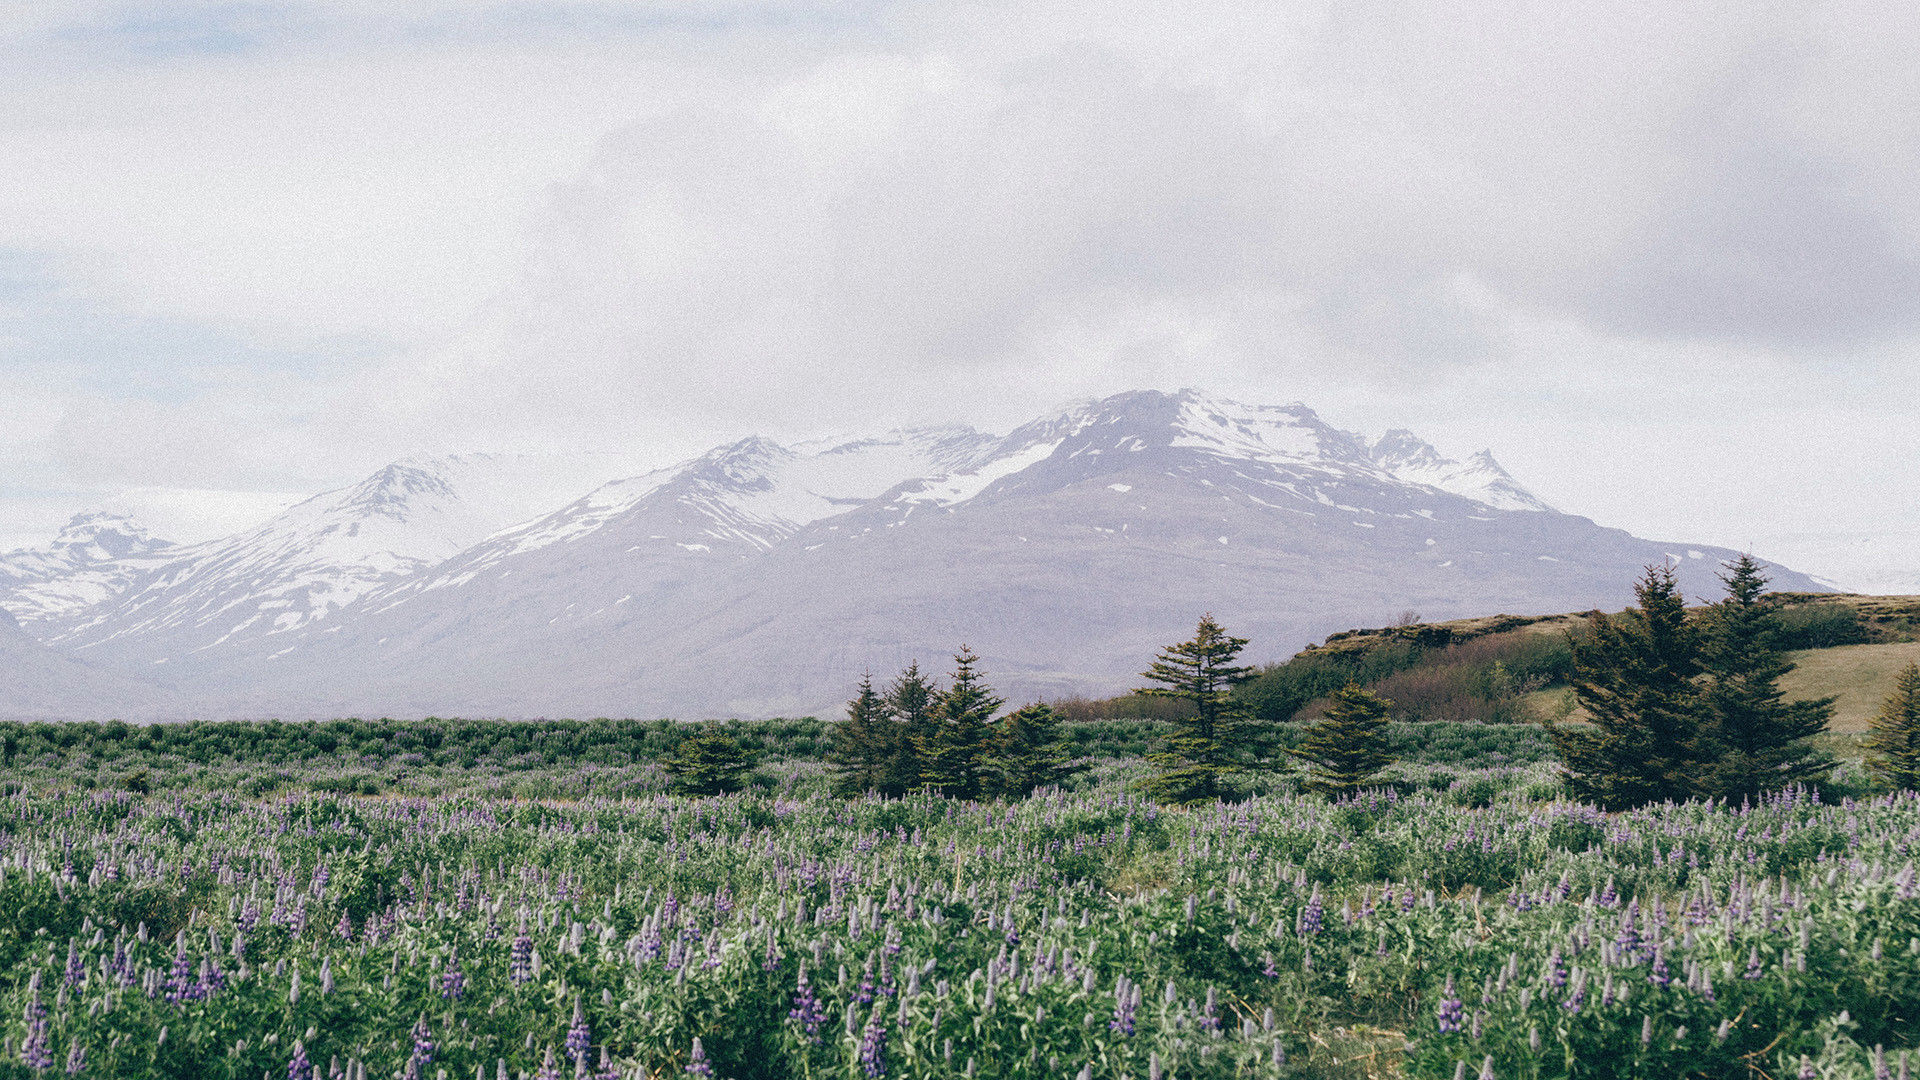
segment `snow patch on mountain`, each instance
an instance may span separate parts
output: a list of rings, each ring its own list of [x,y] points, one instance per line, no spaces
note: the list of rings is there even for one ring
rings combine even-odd
[[[1400,480],[1437,488],[1499,510],[1541,512],[1550,512],[1553,508],[1521,487],[1493,458],[1490,451],[1480,450],[1464,462],[1444,458],[1430,445],[1403,428],[1389,431],[1369,448],[1369,458],[1379,469]]]
[[[172,557],[149,562],[128,589],[52,625],[48,642],[83,650],[121,639],[167,634],[184,650],[208,649],[235,640],[284,633],[325,618],[369,592],[437,565],[495,532],[551,505],[557,491],[572,495],[591,486],[612,460],[595,454],[557,458],[522,455],[469,454],[438,458],[414,458],[392,464],[352,487],[312,497],[259,526],[223,539],[168,553]]]
[[[77,514],[48,544],[0,554],[0,607],[22,622],[37,624],[67,616],[123,593],[140,574],[172,557],[178,549],[172,542],[152,537],[146,528],[125,515],[103,512]]]

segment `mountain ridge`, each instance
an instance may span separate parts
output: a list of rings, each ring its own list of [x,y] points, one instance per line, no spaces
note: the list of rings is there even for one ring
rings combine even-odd
[[[476,714],[755,715],[833,708],[863,670],[888,671],[971,643],[1014,693],[1041,696],[1101,689],[1123,678],[1206,609],[1276,650],[1404,608],[1463,615],[1605,606],[1627,596],[1638,568],[1677,549],[1690,587],[1706,588],[1725,550],[1645,541],[1546,506],[1482,452],[1461,463],[1399,429],[1376,440],[1332,427],[1305,405],[1248,406],[1191,391],[1137,391],[1073,405],[996,436],[953,425],[785,445],[751,436],[667,468],[611,481],[515,523],[467,515],[458,477],[415,461],[392,464],[354,487],[311,499],[249,533],[191,550],[94,608],[39,625],[48,643],[116,671],[164,672],[185,711],[200,715]],[[1819,588],[1788,570],[1784,586]]]

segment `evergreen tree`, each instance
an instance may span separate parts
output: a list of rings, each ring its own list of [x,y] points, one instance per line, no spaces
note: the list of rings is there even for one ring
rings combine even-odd
[[[732,793],[743,788],[745,775],[752,767],[751,757],[734,738],[726,734],[715,725],[709,724],[700,733],[684,737],[664,767],[672,778],[672,790],[678,794],[706,796]]]
[[[896,726],[888,715],[886,702],[875,692],[870,672],[862,678],[856,698],[849,702],[847,719],[834,727],[828,762],[834,773],[833,790],[841,796],[853,796],[886,789],[897,748]]]
[[[1869,768],[1895,789],[1920,790],[1920,664],[1910,663],[1898,676],[1894,690],[1870,724],[1870,735],[1866,743]]]
[[[1324,718],[1307,729],[1300,744],[1287,752],[1309,766],[1307,789],[1338,798],[1361,790],[1394,760],[1386,740],[1386,725],[1391,702],[1351,681],[1332,695]]]
[[[1039,787],[1055,785],[1084,767],[1071,765],[1058,729],[1060,718],[1050,705],[1042,702],[1024,707],[1009,714],[999,722],[993,763],[996,776],[995,793],[1014,798],[1023,798]]]
[[[978,799],[986,792],[993,738],[992,716],[1005,701],[995,696],[974,667],[980,659],[964,645],[955,658],[956,667],[949,687],[937,695],[930,717],[931,729],[921,742],[922,778],[928,786],[951,798]]]
[[[1697,635],[1689,623],[1673,567],[1651,566],[1634,588],[1639,605],[1612,619],[1596,611],[1589,618],[1588,635],[1573,639],[1575,693],[1592,720],[1590,726],[1547,724],[1576,795],[1615,810],[1689,796],[1703,763],[1696,738],[1696,691],[1692,680],[1699,671]]]
[[[1217,801],[1225,792],[1224,780],[1243,769],[1239,744],[1249,723],[1246,712],[1232,697],[1232,687],[1252,676],[1253,668],[1233,664],[1248,639],[1231,637],[1207,614],[1201,618],[1194,639],[1166,647],[1142,677],[1164,685],[1135,690],[1138,694],[1189,701],[1194,715],[1171,721],[1175,731],[1147,758],[1160,772],[1144,785],[1149,794],[1160,801],[1181,804]]]
[[[1767,580],[1758,561],[1742,554],[1721,578],[1728,594],[1707,612],[1699,661],[1704,677],[1699,692],[1699,748],[1711,764],[1698,776],[1695,789],[1700,795],[1737,801],[1815,779],[1832,765],[1805,742],[1808,737],[1823,732],[1832,716],[1834,697],[1788,703],[1777,681],[1795,668],[1777,646],[1779,617],[1761,600]]]
[[[929,745],[935,732],[934,715],[940,694],[934,682],[923,676],[915,660],[889,686],[884,696],[886,763],[877,790],[890,797],[902,796],[922,785],[925,768],[923,749]]]

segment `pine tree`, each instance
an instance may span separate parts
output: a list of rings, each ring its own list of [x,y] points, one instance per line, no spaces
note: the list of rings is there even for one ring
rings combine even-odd
[[[1866,743],[1869,768],[1895,789],[1920,790],[1920,664],[1910,663],[1898,676],[1894,691],[1885,701],[1881,710],[1870,722],[1870,735]]]
[[[1082,768],[1071,764],[1058,729],[1060,718],[1050,705],[1042,702],[1026,706],[1009,714],[998,723],[993,758],[996,781],[993,793],[1013,798],[1024,798],[1036,788],[1055,785]]]
[[[940,691],[933,681],[922,675],[915,660],[889,686],[884,696],[886,763],[878,790],[889,797],[900,797],[920,787],[923,782],[924,762],[922,751],[934,732],[934,714]]]
[[[1351,681],[1332,695],[1324,718],[1307,729],[1300,744],[1287,752],[1309,766],[1307,789],[1334,797],[1352,794],[1365,788],[1394,758],[1387,745],[1386,726],[1391,702]]]
[[[920,742],[923,782],[948,797],[977,800],[985,793],[993,735],[992,717],[1005,700],[995,696],[974,667],[980,659],[965,646],[954,657],[956,666],[950,685],[937,695],[930,717],[931,730]]]
[[[1692,681],[1699,669],[1697,634],[1689,623],[1673,567],[1652,565],[1634,588],[1639,605],[1612,619],[1596,611],[1589,618],[1587,637],[1573,639],[1575,693],[1592,720],[1590,727],[1548,723],[1575,794],[1612,810],[1668,800],[1682,801],[1690,795],[1703,762],[1696,738],[1696,691]]]
[[[1148,793],[1160,801],[1179,804],[1203,803],[1218,800],[1226,791],[1224,780],[1243,770],[1239,744],[1249,723],[1246,712],[1232,697],[1232,687],[1252,676],[1252,667],[1233,665],[1248,639],[1231,637],[1207,614],[1201,618],[1194,639],[1166,647],[1142,677],[1164,685],[1135,690],[1138,694],[1184,700],[1192,705],[1193,715],[1171,721],[1175,729],[1162,746],[1147,756],[1160,772],[1144,785]]]
[[[856,698],[849,702],[847,719],[834,727],[828,761],[834,772],[833,788],[837,795],[852,796],[886,788],[896,749],[896,733],[885,703],[875,691],[869,673],[862,678]]]
[[[675,793],[702,796],[726,794],[740,790],[744,785],[744,776],[752,767],[751,757],[734,738],[726,734],[715,725],[709,724],[700,733],[684,737],[665,765]]]
[[[1806,743],[1806,738],[1824,731],[1832,715],[1834,697],[1788,703],[1777,681],[1795,668],[1777,646],[1778,616],[1761,600],[1767,580],[1759,562],[1742,554],[1721,578],[1728,595],[1710,609],[1704,622],[1700,664],[1704,676],[1697,699],[1700,719],[1699,749],[1712,764],[1696,776],[1696,793],[1736,801],[1812,780],[1831,768],[1831,763]]]

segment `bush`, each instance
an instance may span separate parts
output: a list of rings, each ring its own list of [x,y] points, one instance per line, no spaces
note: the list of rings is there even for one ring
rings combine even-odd
[[[1815,602],[1787,606],[1776,614],[1778,632],[1775,643],[1784,650],[1820,649],[1867,642],[1868,634],[1858,610],[1850,604],[1831,602]]]

